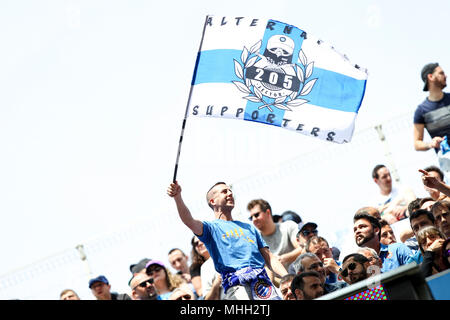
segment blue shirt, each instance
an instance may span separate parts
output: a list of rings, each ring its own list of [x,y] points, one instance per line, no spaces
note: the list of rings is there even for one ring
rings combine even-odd
[[[260,268],[264,268],[265,261],[259,250],[261,248],[268,247],[258,230],[252,225],[239,221],[227,221],[218,219],[213,221],[203,221],[203,235],[197,237],[205,244],[213,260],[216,271],[222,274],[239,270],[245,267]]]
[[[389,245],[385,245],[380,243],[380,251],[379,256],[381,260],[383,265],[381,269],[382,273],[398,268],[399,266],[407,264],[410,257],[413,256],[413,253],[409,247],[402,243],[394,243]]]
[[[417,250],[414,255],[409,258],[407,262],[408,263],[414,262],[419,265],[420,264],[423,262],[423,257],[420,250]]]

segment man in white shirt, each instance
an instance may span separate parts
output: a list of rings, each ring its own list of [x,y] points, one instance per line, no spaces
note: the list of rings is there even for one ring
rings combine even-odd
[[[372,176],[374,181],[378,186],[381,192],[376,196],[374,206],[376,206],[380,213],[382,218],[392,224],[407,217],[407,210],[408,204],[417,198],[411,188],[405,187],[394,187],[389,169],[384,164],[380,164],[375,166],[372,172]]]

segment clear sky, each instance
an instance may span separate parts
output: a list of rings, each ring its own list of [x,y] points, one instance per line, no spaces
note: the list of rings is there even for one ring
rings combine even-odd
[[[274,127],[240,121],[188,117],[178,174],[184,198],[197,219],[211,219],[211,214],[204,200],[205,191],[216,181],[227,181],[236,189],[236,218],[246,218],[246,203],[255,197],[263,197],[271,203],[275,213],[293,209],[305,219],[317,221],[322,235],[344,246],[341,236],[351,228],[351,215],[377,190],[370,178],[371,169],[379,162],[386,163],[385,150],[371,127],[379,123],[389,124],[388,139],[402,182],[412,185],[418,196],[422,191],[417,169],[435,162],[433,151],[420,153],[413,151],[411,122],[414,109],[426,97],[419,71],[427,62],[439,62],[445,71],[449,70],[448,16],[450,5],[448,1],[302,1],[137,1],[92,0],[50,1],[2,0],[0,4],[0,209],[1,276],[84,243],[92,244],[122,230],[140,230],[102,251],[93,249],[88,257],[92,274],[104,274],[113,281],[113,290],[126,291],[129,274],[128,266],[144,257],[166,259],[167,250],[175,246],[189,250],[191,233],[177,218],[174,202],[164,193],[172,179],[179,137],[205,15],[266,17],[292,24],[332,44],[353,61],[369,70],[366,94],[359,112],[354,140],[345,146],[327,143]],[[75,278],[57,267],[46,282],[58,281],[51,289],[23,292],[0,290],[0,298],[56,299],[62,289],[71,285],[87,299],[92,298],[85,287],[78,287]],[[406,120],[397,129],[396,117]]]

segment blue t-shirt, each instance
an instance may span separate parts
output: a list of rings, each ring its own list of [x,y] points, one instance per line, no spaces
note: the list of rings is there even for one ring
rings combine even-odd
[[[259,250],[261,248],[268,247],[258,230],[252,225],[239,221],[227,221],[218,219],[213,221],[203,221],[203,234],[197,237],[203,242],[208,250],[213,261],[216,271],[222,274],[236,271],[245,267],[259,268],[263,268],[265,264],[264,259]]]
[[[380,251],[379,256],[381,260],[383,265],[381,269],[382,273],[395,269],[402,265],[404,265],[408,263],[409,258],[413,256],[413,252],[409,247],[402,243],[393,243],[389,245],[385,245],[380,243]]]
[[[415,252],[414,255],[409,258],[407,262],[408,263],[414,262],[419,265],[420,264],[423,262],[423,257],[420,250],[419,250]]]
[[[427,99],[418,106],[415,112],[414,117],[414,124],[424,124],[431,138],[438,136],[442,137],[447,136],[450,140],[450,93],[444,93],[444,97],[439,101],[432,102]]]

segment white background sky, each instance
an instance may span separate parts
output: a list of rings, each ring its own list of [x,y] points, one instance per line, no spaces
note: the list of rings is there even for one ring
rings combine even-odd
[[[96,0],[48,1],[2,0],[0,4],[0,209],[1,276],[47,257],[131,226],[149,226],[146,235],[91,258],[90,267],[93,275],[104,274],[112,281],[113,290],[125,292],[130,274],[127,266],[146,256],[167,261],[166,252],[175,245],[190,251],[191,232],[177,219],[174,202],[164,193],[172,179],[179,137],[205,15],[267,17],[294,25],[332,44],[353,61],[369,70],[366,94],[358,116],[354,141],[346,146],[323,142],[279,128],[241,121],[198,118],[189,118],[182,147],[178,177],[184,197],[194,216],[200,219],[211,219],[211,214],[204,201],[204,193],[215,181],[226,181],[235,187],[237,204],[235,218],[246,217],[246,205],[252,198],[261,197],[271,202],[275,214],[294,209],[305,220],[318,221],[320,233],[335,244],[344,244],[341,235],[351,230],[351,216],[377,190],[370,178],[371,169],[378,163],[387,163],[383,147],[377,139],[368,139],[366,128],[409,113],[425,98],[420,70],[427,62],[439,62],[445,71],[449,70],[448,16],[450,5],[448,1],[253,1],[102,1]],[[387,137],[402,181],[412,186],[418,195],[424,195],[417,168],[436,163],[433,152],[420,153],[413,151],[412,128]],[[85,278],[79,288],[68,272],[54,271],[50,280],[57,278],[53,291],[3,292],[2,298],[57,299],[61,289],[72,286],[86,299],[92,299]],[[297,167],[273,178],[269,173],[288,168],[293,164]],[[310,163],[312,149],[319,157]]]

